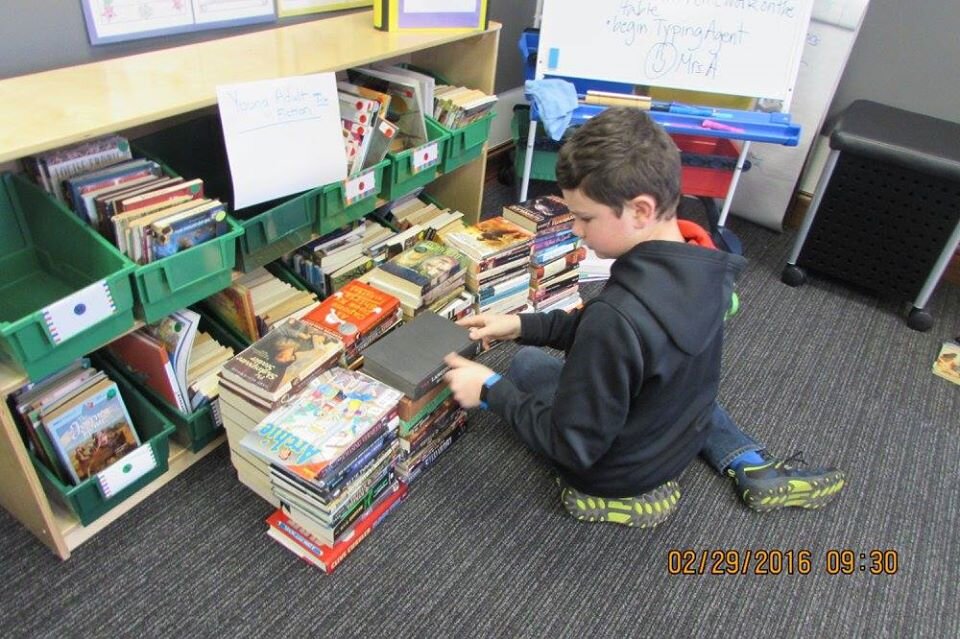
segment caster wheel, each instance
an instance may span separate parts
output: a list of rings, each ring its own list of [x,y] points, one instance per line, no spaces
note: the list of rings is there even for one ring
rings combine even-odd
[[[913,308],[908,315],[907,322],[908,327],[919,332],[925,332],[931,329],[933,325],[933,318],[931,314],[921,309]]]
[[[783,268],[781,275],[781,281],[786,284],[792,287],[797,287],[803,285],[806,280],[806,274],[802,269],[794,265],[788,265]]]

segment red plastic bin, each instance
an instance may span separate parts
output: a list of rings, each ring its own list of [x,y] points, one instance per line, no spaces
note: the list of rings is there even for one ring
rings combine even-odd
[[[705,136],[687,135],[671,135],[673,139],[682,153],[694,154],[706,159],[729,160],[730,168],[714,168],[684,164],[681,171],[681,192],[686,195],[702,197],[726,198],[734,172],[735,161],[739,157],[740,149],[732,140]]]

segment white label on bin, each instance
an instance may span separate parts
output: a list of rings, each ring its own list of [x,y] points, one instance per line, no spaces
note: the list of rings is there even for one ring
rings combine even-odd
[[[378,191],[377,187],[376,172],[374,168],[344,182],[344,202],[347,206]]]
[[[411,159],[411,171],[415,174],[425,169],[433,167],[439,162],[438,147],[438,143],[435,142],[419,147],[412,152]]]
[[[108,286],[105,281],[101,280],[69,295],[46,307],[42,312],[48,330],[55,344],[59,344],[108,317],[117,310]]]
[[[132,452],[124,456],[96,475],[100,489],[105,499],[109,499],[155,468],[157,464],[152,447],[148,444],[144,444]]]

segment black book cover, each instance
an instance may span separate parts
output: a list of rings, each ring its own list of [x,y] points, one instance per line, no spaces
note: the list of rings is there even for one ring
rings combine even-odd
[[[471,340],[467,329],[432,312],[425,311],[368,347],[364,352],[363,372],[395,388],[415,401],[438,383],[448,368],[443,361],[445,355],[453,351],[472,360],[480,350],[480,342]]]

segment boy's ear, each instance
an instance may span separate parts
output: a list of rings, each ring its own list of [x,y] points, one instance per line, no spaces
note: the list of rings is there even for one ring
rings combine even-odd
[[[655,221],[657,218],[657,204],[656,199],[649,195],[645,194],[641,194],[628,202],[628,209],[631,209],[634,217],[634,222],[638,228],[644,228]]]

